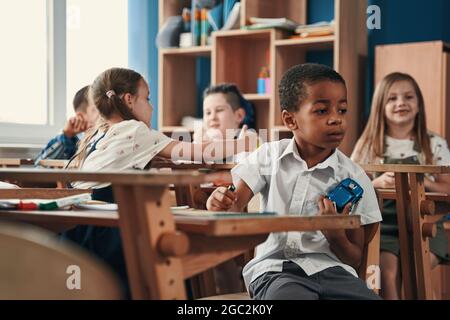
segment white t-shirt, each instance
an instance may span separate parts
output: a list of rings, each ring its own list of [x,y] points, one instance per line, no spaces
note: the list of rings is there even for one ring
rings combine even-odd
[[[276,212],[281,215],[315,216],[319,211],[318,202],[319,196],[324,195],[345,178],[351,178],[359,183],[364,191],[363,197],[353,209],[351,214],[361,215],[361,225],[378,222],[382,220],[375,192],[372,183],[364,171],[341,152],[337,150],[323,162],[312,168],[308,168],[305,161],[300,157],[294,139],[286,139],[264,144],[247,158],[232,169],[233,182],[236,184],[241,179],[245,182],[255,195],[261,193],[261,211]],[[283,232],[270,234],[267,240],[257,248],[255,257],[244,267],[243,274],[245,282],[247,286],[260,275],[268,271],[282,272],[283,261],[292,261],[298,265],[309,275],[313,274],[334,266],[340,266],[355,276],[356,272],[352,267],[341,262],[331,250],[328,242],[321,231],[312,232]]]
[[[414,141],[409,139],[396,139],[386,135],[385,150],[384,156],[396,159],[401,159],[410,157],[417,156],[420,163],[424,165],[425,161],[417,150],[414,150]],[[450,152],[446,140],[439,136],[433,133],[429,133],[430,137],[430,143],[431,151],[433,155],[433,165],[450,165]]]
[[[104,136],[98,142],[95,149],[85,160],[81,168],[82,170],[91,171],[100,171],[104,170],[119,171],[123,171],[129,169],[144,169],[147,164],[162,150],[173,140],[159,132],[151,129],[141,121],[132,120],[128,120],[117,123],[111,126]],[[79,189],[100,188],[109,185],[104,183],[86,182],[74,182],[73,187]],[[98,134],[94,139],[100,138]]]

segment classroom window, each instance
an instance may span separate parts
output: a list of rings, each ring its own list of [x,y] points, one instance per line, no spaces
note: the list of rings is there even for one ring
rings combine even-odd
[[[0,105],[0,147],[24,145],[39,147],[60,132],[68,118],[73,115],[72,99],[75,93],[82,87],[91,83],[100,72],[112,67],[128,67],[128,0],[0,0],[0,38],[2,42],[0,53],[0,68],[2,75],[0,82],[2,101]]]
[[[72,99],[77,91],[84,86],[89,84],[103,71],[112,67],[128,67],[128,1],[120,0],[67,0],[67,103],[67,116],[73,115]]]
[[[0,79],[0,86],[2,94],[2,100],[0,104],[0,123],[45,125],[48,121],[48,66],[47,62],[48,56],[48,11],[47,0],[15,0],[9,1],[1,0],[0,5],[0,38],[2,42],[0,57],[0,68],[2,75]]]

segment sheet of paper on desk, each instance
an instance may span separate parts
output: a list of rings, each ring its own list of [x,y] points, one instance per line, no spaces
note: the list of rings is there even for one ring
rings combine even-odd
[[[241,212],[243,213],[237,212],[215,212],[204,210],[191,209],[187,210],[178,210],[180,211],[173,210],[173,214],[178,216],[205,217],[218,218],[216,217],[231,218],[249,218],[262,217],[277,216],[278,214],[274,212],[260,212],[262,213],[255,212],[251,213]]]
[[[0,210],[13,210],[17,208],[17,203],[15,203],[10,201],[6,201],[2,200],[1,202],[0,200]]]
[[[115,211],[119,210],[117,204],[113,203],[109,203],[100,201],[98,201],[92,200],[94,201],[87,201],[89,202],[73,205],[74,210],[92,210],[111,211]]]
[[[73,206],[75,210],[92,210],[111,211],[117,211],[118,209],[118,205],[114,203],[110,203],[99,201],[93,200],[88,202],[80,204],[77,204]],[[172,210],[185,210],[190,208],[187,206],[180,206],[178,207],[171,207]]]

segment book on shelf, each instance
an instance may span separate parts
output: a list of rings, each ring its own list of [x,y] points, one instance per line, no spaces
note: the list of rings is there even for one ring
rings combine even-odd
[[[201,11],[201,27],[200,40],[200,44],[201,46],[205,46],[209,44],[210,26],[209,21],[207,18],[208,12],[211,10],[204,8],[202,8]]]
[[[226,15],[226,19],[224,19],[224,25],[221,30],[223,31],[235,29],[238,29],[240,24],[240,16],[241,6],[240,2],[235,2],[234,5],[229,13],[229,14]],[[224,7],[224,13],[226,9]]]
[[[223,0],[223,23],[226,24],[237,4],[239,3],[239,12],[240,10],[240,2],[237,0]]]
[[[334,26],[334,21],[328,22],[323,21],[317,23],[306,25],[300,25],[295,29],[295,33],[300,35],[300,37],[308,37],[319,36],[330,35],[334,34],[335,27]]]
[[[223,26],[223,13],[224,7],[222,2],[217,5],[209,10],[207,14],[207,18],[213,30],[213,31],[217,31],[221,29]]]
[[[249,19],[250,25],[246,27],[249,29],[254,29],[275,28],[279,28],[288,30],[293,31],[297,28],[299,24],[289,19],[285,18],[268,18],[250,17]]]

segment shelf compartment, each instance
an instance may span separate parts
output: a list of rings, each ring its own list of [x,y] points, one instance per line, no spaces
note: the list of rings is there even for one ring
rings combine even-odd
[[[270,128],[269,119],[268,114],[269,116],[270,110],[270,100],[252,100],[251,103],[252,103],[254,107],[256,127],[257,131]]]
[[[329,51],[331,57],[334,46],[334,36],[332,37],[323,37],[322,41],[318,42],[316,38],[315,41],[304,41],[307,39],[295,39],[279,40],[275,41],[275,66],[274,68],[276,71],[274,75],[274,92],[278,93],[279,88],[279,84],[285,72],[292,67],[296,65],[308,62],[316,62],[325,63],[316,58],[318,54],[323,53],[326,55]],[[275,93],[274,98],[275,111],[274,118],[274,125],[279,127],[283,125],[281,119],[281,113],[279,95]],[[327,63],[333,64],[333,60]]]
[[[278,1],[270,0],[241,0],[241,26],[247,25],[248,19],[251,17],[274,18],[282,18],[284,17],[300,24],[305,24],[306,22],[307,0],[276,0]]]
[[[198,91],[197,84],[197,55],[175,54],[169,54],[160,52],[159,59],[159,66],[160,70],[159,75],[159,95],[158,104],[160,112],[158,122],[160,128],[174,128],[179,127],[184,116],[198,116],[198,105],[201,98]]]
[[[228,82],[237,84],[241,92],[248,92],[252,93],[257,92],[257,79],[262,67],[266,67],[270,69],[270,61],[271,41],[276,35],[276,30],[259,30],[255,31],[241,30],[237,30],[215,33],[213,42],[216,46],[212,56],[213,65],[212,70],[212,79],[214,84]]]
[[[159,28],[160,30],[169,17],[174,16],[181,15],[182,13],[183,8],[191,8],[191,0],[160,0],[159,3]]]

